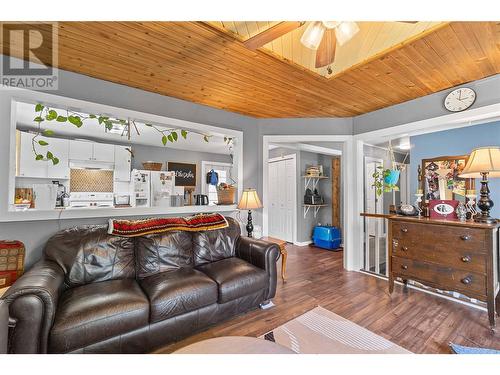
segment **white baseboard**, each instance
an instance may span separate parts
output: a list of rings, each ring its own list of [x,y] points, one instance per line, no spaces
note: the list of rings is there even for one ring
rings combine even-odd
[[[312,241],[299,242],[297,241],[293,243],[294,245],[299,246],[306,246],[312,243]]]

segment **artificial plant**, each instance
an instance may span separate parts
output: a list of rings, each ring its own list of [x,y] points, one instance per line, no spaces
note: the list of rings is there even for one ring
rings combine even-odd
[[[389,153],[392,169],[386,169],[382,166],[378,166],[372,176],[375,179],[372,185],[376,190],[377,197],[381,195],[386,192],[399,191],[397,184],[399,180],[400,173],[405,167],[404,161],[405,161],[408,155],[407,153],[402,164],[398,165],[395,160],[394,153],[391,143],[389,140],[388,154]]]
[[[140,136],[135,120],[130,118],[126,119],[115,118],[100,114],[86,114],[68,110],[62,113],[55,109],[39,103],[34,107],[35,117],[33,121],[37,123],[38,128],[32,139],[32,149],[36,160],[49,160],[55,165],[59,163],[59,159],[49,149],[49,143],[45,140],[39,139],[41,135],[49,137],[54,136],[54,131],[48,129],[42,130],[41,123],[45,121],[54,121],[63,124],[68,123],[78,128],[82,127],[87,120],[97,120],[99,124],[104,126],[107,130],[111,130],[115,125],[121,125],[123,128],[122,136],[128,136],[129,141],[131,136],[131,129],[133,128],[138,136]],[[187,140],[188,133],[193,133],[201,135],[205,142],[209,142],[212,135],[180,128],[165,128],[149,123],[143,124],[157,131],[161,137],[161,143],[165,146],[170,142],[178,142],[179,136]],[[228,137],[224,137],[224,141],[231,151],[233,143],[233,138]]]

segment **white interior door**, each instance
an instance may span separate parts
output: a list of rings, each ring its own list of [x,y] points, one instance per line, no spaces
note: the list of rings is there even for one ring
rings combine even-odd
[[[269,236],[281,239],[292,243],[294,239],[296,195],[296,158],[284,158],[279,160],[274,160],[269,162],[269,207],[268,211],[269,223]]]

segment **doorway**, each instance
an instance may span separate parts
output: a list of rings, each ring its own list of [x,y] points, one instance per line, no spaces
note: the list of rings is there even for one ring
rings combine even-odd
[[[365,218],[364,264],[362,268],[366,271],[385,274],[386,256],[386,243],[385,224],[384,220],[380,220],[373,218]],[[364,170],[365,212],[376,214],[384,214],[384,194],[378,196],[374,184],[374,180],[373,174],[383,166],[383,159],[369,157],[365,157]]]
[[[269,236],[293,243],[296,237],[295,228],[295,216],[297,202],[296,201],[297,194],[296,187],[297,175],[296,154],[291,154],[280,157],[269,159],[268,164],[269,198],[269,207],[268,211],[269,217]]]

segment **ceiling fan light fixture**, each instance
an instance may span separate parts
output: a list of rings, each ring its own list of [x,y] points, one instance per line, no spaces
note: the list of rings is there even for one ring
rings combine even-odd
[[[360,29],[359,29],[358,25],[354,22],[348,21],[344,21],[339,23],[335,30],[336,37],[339,44],[342,45],[348,41],[358,33]]]
[[[332,29],[338,26],[341,23],[338,21],[322,21],[323,24],[326,28],[331,29]]]
[[[312,21],[307,27],[304,33],[301,38],[301,43],[306,47],[310,49],[317,50],[321,42],[323,35],[325,31],[325,27],[322,21]]]

